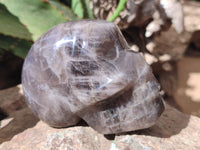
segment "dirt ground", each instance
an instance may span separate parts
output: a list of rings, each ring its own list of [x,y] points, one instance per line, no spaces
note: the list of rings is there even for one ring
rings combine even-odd
[[[200,116],[200,31],[200,2],[194,1],[184,0],[183,6],[184,10],[184,16],[185,32],[180,35],[177,34],[172,28],[168,31],[162,34],[156,41],[159,45],[155,49],[160,52],[164,50],[166,54],[175,59],[170,61],[169,60],[165,61],[161,61],[161,63],[153,64],[153,69],[156,74],[158,74],[162,89],[164,90],[167,95],[166,101],[168,101],[178,108],[182,111],[186,113],[195,115]]]

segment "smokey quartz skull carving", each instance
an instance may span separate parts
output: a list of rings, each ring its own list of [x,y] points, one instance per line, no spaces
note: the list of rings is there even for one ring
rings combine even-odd
[[[151,69],[147,64],[141,54],[131,51],[120,31],[116,25],[112,23],[100,20],[82,20],[69,22],[57,25],[44,34],[34,43],[27,56],[24,63],[22,75],[22,81],[25,98],[28,105],[36,116],[51,126],[56,127],[66,127],[77,124],[81,119],[85,120],[92,128],[103,134],[110,134],[136,130],[150,127],[154,124],[164,110],[162,99],[159,93],[159,85],[152,73]]]

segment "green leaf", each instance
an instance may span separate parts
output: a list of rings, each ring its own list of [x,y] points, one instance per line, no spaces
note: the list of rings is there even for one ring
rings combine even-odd
[[[0,49],[8,50],[9,51],[18,56],[22,58],[26,58],[25,57],[27,54],[32,44],[32,42],[22,39],[16,38],[10,37],[12,36],[7,36],[0,34]]]
[[[17,37],[25,39],[31,40],[32,38],[31,34],[25,26],[26,25],[23,25],[17,17],[12,15],[7,9],[4,5],[0,4],[0,33],[4,33],[3,34]]]
[[[66,19],[67,20],[76,20],[81,19],[76,15],[75,15],[71,9],[65,5],[61,3],[57,0],[49,0],[49,3],[57,10],[62,14],[60,15],[63,15]]]
[[[84,11],[84,18],[92,18],[90,19],[94,18],[93,15],[93,13],[91,9],[90,8],[90,4],[89,0],[81,0],[82,2],[83,7]]]
[[[112,22],[113,21],[118,17],[121,11],[123,11],[123,10],[125,7],[127,0],[119,0],[118,6],[117,7],[115,11],[111,17],[107,19],[109,20],[108,21]]]
[[[40,0],[0,0],[0,3],[4,4],[10,12],[14,15],[18,17],[21,23],[26,25],[27,28],[32,35],[33,40],[35,41],[39,37],[45,32],[52,27],[58,24],[66,21],[66,18],[58,11],[54,8],[47,2]]]
[[[71,7],[73,11],[78,17],[83,18],[84,16],[84,11],[83,7],[82,2],[81,0],[72,0],[71,3]]]

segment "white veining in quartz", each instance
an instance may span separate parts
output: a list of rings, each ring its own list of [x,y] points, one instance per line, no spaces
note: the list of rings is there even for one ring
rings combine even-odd
[[[159,86],[149,67],[140,53],[129,51],[129,47],[117,26],[109,22],[98,20],[83,20],[79,21],[69,22],[58,25],[51,29],[37,40],[34,44],[25,60],[23,68],[22,79],[23,88],[27,104],[31,108],[35,115],[53,127],[65,127],[75,125],[82,117],[88,124],[99,132],[105,134],[117,133],[146,128],[152,126],[161,114],[164,108],[159,91]]]

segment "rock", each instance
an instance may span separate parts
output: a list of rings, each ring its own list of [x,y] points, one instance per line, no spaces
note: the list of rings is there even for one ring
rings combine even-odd
[[[110,144],[110,142],[109,141],[105,139],[103,135],[99,134],[91,128],[89,127],[73,127],[65,129],[57,129],[49,127],[48,125],[40,121],[34,128],[26,130],[26,131],[14,137],[12,141],[12,145],[8,145],[9,142],[3,143],[0,148],[5,150],[8,149],[20,149],[20,148],[28,150],[33,149],[55,149],[53,150],[60,149],[72,149],[76,150],[81,149],[103,149],[103,145],[104,147],[107,142],[108,144],[107,148]]]
[[[0,113],[5,114],[3,115],[8,116],[12,113],[17,110],[19,110],[26,107],[22,90],[22,87],[23,86],[19,85],[8,89],[0,90]]]
[[[178,33],[179,33],[183,32],[184,28],[184,20],[183,9],[182,5],[179,0],[161,0],[160,3],[161,6],[160,9],[163,9],[166,14],[166,19],[169,18],[171,19],[172,24]],[[161,14],[162,17],[165,14]]]
[[[38,120],[32,113],[30,109],[28,109],[24,99],[22,88],[22,85],[19,85],[8,89],[0,90],[0,110],[1,116],[3,116],[0,121],[0,143],[10,140],[13,136],[25,130],[26,129],[31,127],[35,125]]]
[[[182,6],[179,0],[163,0],[159,1],[153,0],[127,0],[127,1],[124,6],[124,7],[117,18],[113,20],[115,24],[117,24],[118,25],[120,29],[125,29],[131,26],[140,27],[144,27],[151,22],[154,22],[155,25],[158,26],[159,30],[165,26],[170,26],[169,19],[170,19],[173,25],[174,25],[177,32],[180,33],[183,31],[183,13]],[[91,5],[90,5],[93,11],[94,17],[100,19],[109,20],[116,10],[119,3],[120,2],[116,0],[108,1],[109,0],[93,1],[92,0],[90,1]],[[155,17],[156,12],[157,16]]]
[[[160,36],[157,36],[154,38],[155,46],[153,50],[153,55],[156,56],[160,56],[166,54],[170,55],[172,57],[170,58],[172,61],[180,59],[183,55],[188,45],[188,42],[190,38],[190,33],[186,32],[181,33],[183,34],[178,34],[175,30],[174,28],[170,28],[167,32],[162,32]]]
[[[161,62],[155,63],[152,66],[155,76],[158,76],[159,83],[161,84],[161,88],[170,99],[170,103],[181,111],[185,113],[192,114],[200,117],[200,81],[200,66],[199,68],[200,61],[200,57],[195,57],[185,56],[180,59],[181,60],[159,63]],[[164,99],[167,100],[169,99]]]
[[[157,77],[159,82],[161,86],[161,89],[164,90],[165,94],[170,97],[174,97],[173,96],[176,90],[177,86],[177,62],[175,61],[170,61],[162,62],[158,61],[160,62],[154,63],[153,62],[152,67],[154,75]]]
[[[198,9],[200,6],[199,2],[192,1],[188,0],[184,0],[183,6],[184,18],[184,27],[185,31],[180,34],[178,34],[174,28],[171,28],[165,32],[166,31],[160,32],[159,36],[155,36],[153,41],[149,43],[153,43],[154,47],[151,49],[149,49],[147,44],[147,48],[154,56],[158,56],[166,54],[170,55],[172,61],[177,60],[181,58],[185,52],[186,48],[187,48],[190,41],[193,42],[193,43],[196,48],[199,38],[197,38],[198,32],[194,32],[200,29],[200,23],[199,25],[200,19],[199,15],[200,13],[200,9]],[[166,8],[169,7],[167,4],[169,2],[170,5],[177,1],[171,0],[164,0],[160,3],[164,2],[166,3],[165,7],[166,7],[165,10],[170,11],[172,10],[170,9]],[[176,5],[171,9],[173,10],[176,9]],[[195,36],[191,38],[193,31]],[[172,11],[173,12],[169,14],[177,14]],[[182,22],[183,21],[178,21],[178,24]],[[174,15],[175,19],[178,15]],[[180,29],[182,29],[182,26],[180,26]],[[179,13],[179,11],[176,12]],[[195,54],[196,56],[196,51]]]
[[[141,54],[131,51],[128,45],[117,26],[113,23],[101,20],[83,20],[79,21],[68,22],[58,25],[48,31],[35,42],[25,60],[23,68],[22,81],[25,98],[27,103],[36,116],[50,125],[54,127],[65,127],[77,124],[81,117],[94,129],[103,134],[110,134],[147,128],[153,125],[162,113],[164,108],[159,91],[160,86],[152,73],[151,68],[147,64]]]
[[[187,56],[196,57],[200,57],[200,30],[198,30],[194,32],[193,33],[189,42],[190,42],[185,52],[186,57]]]
[[[200,3],[198,1],[184,0],[184,22],[186,31],[190,32],[191,33],[197,30],[200,30],[200,16],[199,18],[200,11],[199,6],[200,8]]]
[[[200,149],[200,126],[199,128],[200,120],[198,117],[192,116],[187,115],[180,112],[168,105],[166,105],[166,109],[160,118],[154,126],[148,129],[135,132],[130,132],[109,137],[98,133],[90,127],[86,126],[78,126],[61,129],[52,128],[40,121],[35,127],[28,129],[21,133],[15,136],[11,141],[2,143],[0,146],[0,150],[8,150],[12,149],[23,150],[33,150],[37,149],[44,150],[52,149],[54,150],[63,149],[67,149],[76,150],[78,149],[87,150],[85,149],[94,150],[142,150],[146,149],[153,150],[167,150],[171,149],[192,150],[196,150]]]
[[[13,136],[23,131],[28,128],[33,127],[38,121],[38,120],[33,114],[29,108],[23,108],[23,109],[16,111],[9,115],[10,116],[0,121],[0,143],[10,140]]]
[[[183,10],[181,2],[178,0],[128,0],[124,5],[124,9],[122,9],[117,18],[112,21],[118,25],[126,39],[130,45],[134,44],[138,46],[140,51],[144,52],[148,52],[149,48],[148,50],[146,47],[150,40],[153,42],[153,37],[159,35],[160,32],[165,31],[169,29],[172,24],[177,33],[182,33],[184,29],[184,23]],[[110,20],[111,17],[118,9],[119,0],[111,0],[113,1],[105,0],[90,0],[92,9],[93,11],[94,17],[99,19]]]
[[[196,30],[198,31],[193,32],[192,36],[190,40],[190,43],[194,45],[194,47],[200,51],[200,30]]]
[[[162,61],[159,57],[159,61],[153,64],[152,66],[154,74],[158,77],[159,82],[161,85],[161,89],[165,91],[165,95],[170,96],[170,100],[173,105],[183,112],[195,115],[200,116],[199,89],[199,82],[200,78],[198,74],[200,71],[198,66],[200,58],[199,43],[200,37],[199,39],[200,32],[197,30],[200,30],[200,17],[199,19],[200,10],[198,9],[200,6],[199,2],[192,1],[188,0],[184,0],[184,12],[185,32],[180,35],[177,34],[173,28],[171,28],[166,32],[162,32],[159,38],[155,36],[155,42],[152,47],[154,56],[159,56],[159,55],[168,54],[172,58],[165,60],[167,61]]]

